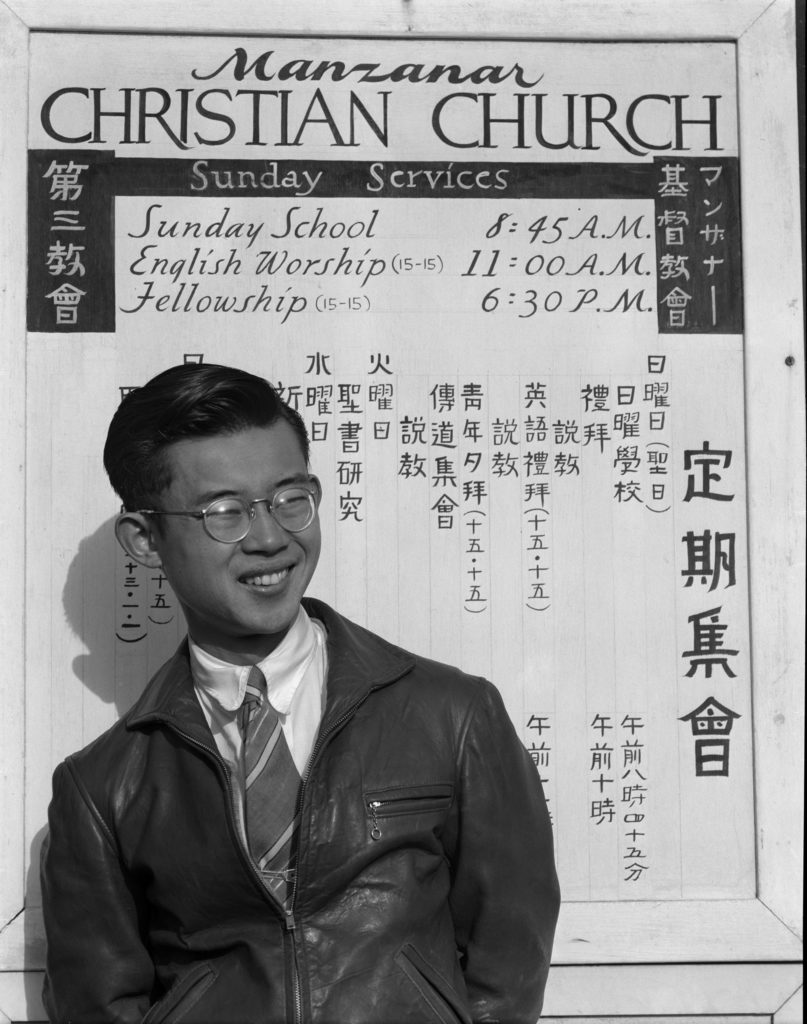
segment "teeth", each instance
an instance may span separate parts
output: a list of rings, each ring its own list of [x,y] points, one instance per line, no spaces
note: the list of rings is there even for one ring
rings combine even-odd
[[[266,586],[275,585],[281,582],[289,573],[289,569],[285,569],[277,572],[253,576],[245,578],[244,581],[247,585],[254,586]]]

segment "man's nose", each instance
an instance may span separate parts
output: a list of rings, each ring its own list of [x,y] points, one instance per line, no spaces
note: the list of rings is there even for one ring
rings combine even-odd
[[[289,535],[270,512],[268,501],[260,501],[253,505],[254,516],[251,522],[251,528],[242,542],[242,546],[247,550],[276,550],[287,545],[289,541]]]

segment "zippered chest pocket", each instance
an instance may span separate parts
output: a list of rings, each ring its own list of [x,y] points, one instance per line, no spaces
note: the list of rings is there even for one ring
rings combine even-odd
[[[378,841],[384,833],[385,819],[409,815],[421,815],[445,811],[450,807],[453,800],[454,787],[453,783],[434,783],[418,786],[392,787],[381,790],[366,791],[364,795],[365,805],[370,823],[370,838]]]

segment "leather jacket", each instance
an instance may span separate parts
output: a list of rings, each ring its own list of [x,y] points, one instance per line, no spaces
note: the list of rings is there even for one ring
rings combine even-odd
[[[434,1021],[534,1024],[540,1013],[559,901],[549,821],[537,771],[519,740],[493,685],[392,646],[319,602],[305,600],[306,610],[328,630],[327,704],[301,792],[297,880],[288,917],[261,883],[237,830],[226,764],[217,749],[193,690],[186,642],[159,671],[134,707],[106,733],[57,768],[42,863],[44,913],[48,946],[44,999],[52,1021],[61,1024],[277,1024],[399,1024]]]

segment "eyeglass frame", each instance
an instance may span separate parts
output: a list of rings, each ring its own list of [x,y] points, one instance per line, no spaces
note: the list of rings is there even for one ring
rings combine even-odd
[[[184,516],[200,520],[207,535],[216,542],[226,544],[238,544],[248,536],[256,519],[256,505],[264,503],[273,521],[285,531],[292,534],[302,533],[311,526],[316,518],[320,488],[318,478],[310,475],[304,482],[285,485],[279,488],[269,497],[247,500],[234,495],[214,499],[201,510],[171,510],[137,509],[138,515]],[[248,515],[248,524],[244,533],[238,538],[231,540],[224,540],[213,535],[208,527],[207,513],[215,504],[225,500],[237,501],[245,507]],[[308,494],[311,516],[305,526],[298,529],[290,529],[277,519],[272,506],[278,496],[292,490],[302,490]]]

